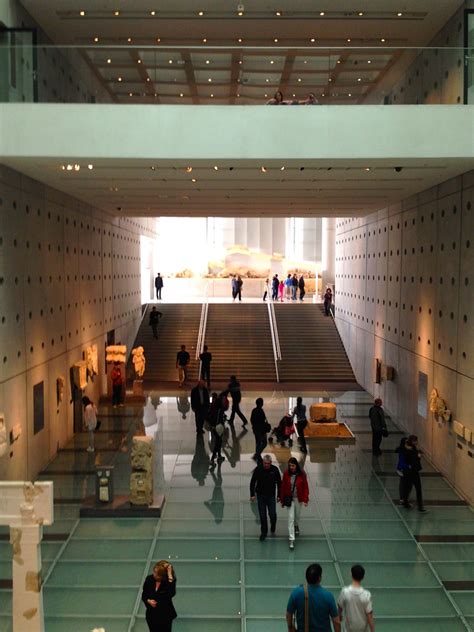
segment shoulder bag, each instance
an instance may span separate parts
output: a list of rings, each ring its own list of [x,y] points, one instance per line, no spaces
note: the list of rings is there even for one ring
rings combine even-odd
[[[283,506],[286,507],[290,507],[292,503],[293,499],[294,489],[295,491],[296,480],[296,476],[293,484],[290,495],[285,495],[283,499]]]

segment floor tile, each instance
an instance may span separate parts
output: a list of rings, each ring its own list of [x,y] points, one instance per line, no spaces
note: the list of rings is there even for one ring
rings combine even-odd
[[[293,551],[289,551],[288,540],[285,538],[276,538],[268,537],[263,543],[259,541],[258,537],[253,538],[247,537],[244,541],[245,559],[252,560],[304,560],[310,563],[315,560],[319,562],[332,561],[332,556],[326,539],[314,539],[299,537]]]
[[[51,587],[45,586],[44,593],[44,603],[45,613],[59,615],[96,615],[103,617],[110,615],[131,615],[137,595],[137,588],[115,588],[114,590],[94,588],[75,588],[71,591],[68,586],[60,587]]]
[[[337,559],[355,563],[359,562],[382,561],[394,561],[394,560],[411,562],[414,561],[423,561],[423,556],[416,543],[411,540],[369,540],[361,541],[341,540],[333,539],[332,541],[336,554]]]
[[[178,618],[173,621],[173,632],[241,632],[241,624],[240,615],[233,618],[218,617],[214,618],[206,617],[197,617],[183,616],[178,613]],[[139,617],[136,622],[132,632],[150,632],[145,620],[146,619]]]
[[[164,538],[161,532],[153,553],[153,559],[169,559],[173,561],[178,559],[193,560],[210,560],[219,559],[238,560],[240,557],[240,539],[216,538],[202,539],[204,538]]]
[[[463,562],[458,561],[454,562],[434,562],[433,565],[435,569],[442,581],[474,581],[474,562]]]
[[[140,587],[143,575],[144,566],[142,561],[131,562],[122,560],[116,561],[102,561],[98,562],[88,561],[73,562],[64,560],[57,562],[48,580],[48,587],[55,586],[78,586],[87,587],[92,585],[101,586],[107,585],[111,587],[124,586],[131,586]]]
[[[418,616],[422,613],[428,613],[433,617],[440,615],[445,616],[455,615],[456,613],[445,592],[442,588],[405,588],[397,587],[396,590],[389,588],[372,588],[371,592],[374,606],[374,611],[380,616],[396,616],[413,617]]]
[[[141,539],[137,540],[127,539],[123,541],[119,540],[95,539],[91,538],[86,540],[78,540],[72,539],[68,542],[60,560],[94,560],[98,559],[103,560],[146,560],[152,543],[152,539]]]
[[[263,588],[248,588],[246,591],[246,611],[249,616],[273,616],[277,613],[282,615],[283,618],[288,599],[294,587],[286,588],[282,588],[273,586],[270,590]],[[324,582],[324,587],[330,590],[336,599],[340,591],[339,585],[333,588]],[[300,584],[304,581],[304,577],[299,579],[296,585]]]
[[[222,520],[223,511],[216,504],[211,508],[215,519],[201,520],[186,520],[162,519],[160,529],[160,537],[169,537],[181,535],[186,536],[192,533],[198,536],[217,538],[239,537],[240,523],[235,520]]]
[[[74,538],[121,538],[129,539],[148,538],[153,538],[156,526],[156,521],[151,519],[82,519],[74,533]]]
[[[195,561],[189,562],[178,560],[173,560],[173,564],[180,587],[183,586],[231,586],[240,587],[240,561],[232,562],[220,561],[205,562],[201,561],[197,563]]]
[[[261,560],[257,562],[245,562],[245,583],[247,587],[252,586],[279,586],[292,587],[304,581],[305,573],[308,562],[268,561]],[[323,566],[323,580],[324,584],[333,585],[339,585],[339,581],[334,564],[330,562],[326,562]]]
[[[437,561],[469,561],[474,562],[474,543],[461,543],[457,544],[441,543],[422,543],[422,548],[430,560]]]
[[[355,521],[333,520],[324,520],[325,526],[331,537],[361,539],[383,537],[387,539],[410,539],[410,535],[401,521],[389,521],[363,520]]]
[[[64,632],[69,629],[72,632],[91,632],[91,630],[98,628],[103,628],[108,632],[128,632],[130,617],[125,617],[113,618],[111,617],[103,618],[99,616],[93,617],[86,614],[85,616],[67,617],[46,617],[45,626],[47,632]]]
[[[201,503],[167,503],[165,516],[166,520],[183,518],[190,519],[194,518],[198,519],[209,518],[209,516],[221,515],[225,519],[229,519],[238,520],[240,513],[240,507],[239,503],[231,503],[210,499]]]
[[[375,520],[398,520],[398,515],[394,507],[389,504],[365,504],[323,503],[318,503],[318,509],[321,515],[325,519],[364,519],[369,515]]]
[[[241,610],[241,592],[240,588],[223,588],[219,587],[203,588],[198,586],[190,588],[184,587],[180,587],[174,599],[174,605],[179,614],[192,616],[197,614],[210,616],[219,615],[230,615],[235,616],[240,614]]]
[[[464,591],[466,592],[452,592],[451,595],[457,604],[463,614],[467,616],[474,616],[474,592]]]
[[[399,586],[403,588],[410,587],[439,587],[439,584],[428,563],[416,562],[418,563],[399,563],[391,562],[364,563],[365,573],[364,586],[370,590],[374,587],[395,587]],[[351,575],[350,571],[352,564],[345,562],[339,562],[341,572],[346,583],[350,585],[351,579]]]

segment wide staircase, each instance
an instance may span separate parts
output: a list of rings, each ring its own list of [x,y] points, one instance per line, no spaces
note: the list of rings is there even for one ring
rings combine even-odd
[[[325,317],[322,305],[309,304],[281,304],[275,303],[275,309],[282,359],[279,365],[280,382],[311,382],[352,383],[357,384],[349,361],[335,324],[331,316]]]
[[[271,333],[266,305],[232,303],[234,304],[209,304],[205,342],[212,354],[211,375],[212,382],[227,382],[230,375],[236,375],[241,382],[275,382],[276,378]]]
[[[149,323],[149,314],[152,306],[148,304],[147,311],[144,317],[135,342],[135,346],[143,345],[146,361],[146,368],[144,378],[145,382],[177,382],[176,355],[183,343],[191,358],[188,374],[191,382],[197,378],[198,370],[198,365],[195,360],[196,346],[200,323],[202,304],[157,304],[155,308],[163,314],[158,327],[158,339],[154,338]]]

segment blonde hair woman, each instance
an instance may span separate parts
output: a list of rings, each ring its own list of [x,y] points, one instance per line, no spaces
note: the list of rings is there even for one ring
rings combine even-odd
[[[146,619],[150,632],[171,632],[172,628],[172,622],[177,616],[172,600],[176,592],[176,577],[171,563],[165,560],[161,560],[154,565],[152,574],[146,577],[143,587],[142,600],[146,607]]]

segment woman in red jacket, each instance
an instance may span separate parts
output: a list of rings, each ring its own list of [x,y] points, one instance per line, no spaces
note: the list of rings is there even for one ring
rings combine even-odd
[[[299,521],[301,510],[301,504],[308,505],[309,497],[309,491],[307,477],[305,473],[301,468],[296,458],[293,457],[288,460],[288,469],[284,472],[281,487],[281,491],[280,495],[282,506],[288,508],[289,549],[294,550],[295,535],[299,535]]]

